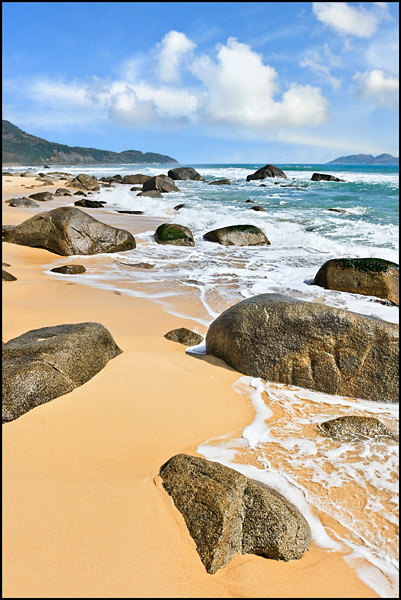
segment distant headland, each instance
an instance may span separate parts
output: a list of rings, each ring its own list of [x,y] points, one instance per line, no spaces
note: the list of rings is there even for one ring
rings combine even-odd
[[[383,154],[375,156],[368,154],[359,154],[353,155],[343,156],[335,159],[325,164],[345,164],[354,165],[399,165],[399,157],[395,157],[390,154]]]
[[[119,164],[143,164],[162,163],[166,164],[175,163],[179,164],[177,160],[169,156],[151,152],[143,153],[137,150],[127,150],[119,153],[105,150],[100,150],[92,148],[76,147],[50,142],[44,139],[28,134],[7,120],[2,120],[2,165],[32,165],[55,164],[98,164],[102,163]]]

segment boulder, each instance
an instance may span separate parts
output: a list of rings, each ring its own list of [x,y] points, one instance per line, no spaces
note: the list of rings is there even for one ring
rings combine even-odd
[[[219,180],[213,181],[208,184],[210,185],[230,185],[231,183],[229,179],[221,179]]]
[[[353,415],[348,416],[344,416],[324,422],[319,425],[319,429],[327,436],[340,441],[364,440],[384,437],[397,440],[399,438],[389,430],[382,422],[375,418]]]
[[[54,193],[54,195],[59,196],[70,196],[72,195],[71,191],[66,188],[58,188]]]
[[[62,207],[38,214],[16,226],[3,237],[4,241],[17,244],[46,249],[50,251],[64,256],[78,254],[88,255],[100,253],[117,252],[133,249],[137,246],[134,237],[127,231],[115,228],[101,222],[75,207]]]
[[[87,190],[98,191],[100,188],[99,182],[95,176],[91,176],[84,174],[80,174],[71,181],[71,186],[76,187],[81,187]]]
[[[228,563],[237,553],[246,554],[252,553],[270,559],[287,561],[301,558],[310,547],[311,533],[309,525],[298,509],[276,490],[260,482],[250,479],[238,472],[222,465],[205,459],[178,453],[161,467],[160,472],[164,488],[172,498],[177,509],[181,512],[191,536],[195,542],[197,551],[208,573],[213,574]]]
[[[181,167],[173,169],[168,171],[168,177],[174,180],[189,180],[204,181],[204,179],[194,168],[190,167]]]
[[[14,420],[35,407],[69,392],[88,381],[106,365],[108,361],[122,353],[109,332],[102,324],[91,322],[75,324],[67,324],[37,329],[29,331],[3,345],[3,368],[2,389],[3,423]]]
[[[315,173],[313,173],[311,179],[313,181],[328,181],[345,182],[345,180],[339,178],[329,174]]]
[[[203,336],[186,328],[182,327],[177,329],[171,330],[163,336],[168,340],[180,343],[187,346],[194,346],[199,344],[204,340]]]
[[[374,401],[393,403],[398,402],[398,351],[399,329],[398,325],[378,319],[316,303],[303,301],[279,294],[262,294],[239,302],[225,311],[211,323],[206,336],[206,352],[224,360],[231,367],[244,374],[275,382],[303,387],[330,394],[350,396]]]
[[[231,245],[243,246],[250,245],[269,245],[270,243],[263,231],[257,227],[252,225],[234,225],[226,227],[220,228],[209,232],[203,235],[203,238],[208,241],[219,243],[226,246]]]
[[[127,175],[122,179],[122,183],[125,184],[143,184],[150,179],[152,179],[152,177],[147,175],[140,174],[136,174],[134,175]]]
[[[75,194],[72,195],[77,195],[86,197],[87,195],[86,193],[81,190],[79,190],[73,193]]]
[[[144,182],[142,188],[143,192],[151,190],[157,190],[163,193],[174,192],[180,191],[171,178],[165,175],[161,174],[154,177],[151,177]]]
[[[252,210],[260,212],[266,212],[266,210],[262,207],[258,205],[257,205],[250,207],[249,211],[250,210]]]
[[[29,208],[34,208],[39,207],[38,203],[29,198],[23,197],[19,197],[21,198],[14,198],[4,201],[8,203],[10,207]]]
[[[399,306],[399,265],[390,261],[378,258],[340,258],[338,259],[332,259],[323,264],[316,274],[313,284],[329,289],[365,295],[373,296],[385,299]]]
[[[246,180],[248,181],[265,179],[267,177],[276,177],[287,178],[286,174],[282,170],[277,167],[268,164],[263,167],[259,169],[254,173],[247,176]]]
[[[41,192],[37,193],[34,193],[28,196],[30,198],[37,201],[49,201],[53,200],[53,195],[49,192]]]
[[[163,224],[158,227],[155,232],[155,241],[159,244],[167,244],[183,246],[194,246],[195,244],[192,232],[187,227],[177,224],[172,223],[170,224]]]
[[[52,268],[51,271],[56,273],[67,274],[80,274],[86,272],[86,268],[82,265],[72,264],[68,264],[70,265],[65,265],[58,267]]]
[[[130,188],[130,191],[141,191],[142,189],[142,187],[140,186],[134,186]]]
[[[74,202],[74,205],[77,206],[88,208],[103,208],[103,205],[107,203],[105,201],[101,201],[89,200],[85,198]]]
[[[8,272],[3,269],[2,270],[2,281],[14,281],[18,279],[15,276]]]
[[[3,240],[4,238],[7,234],[8,233],[14,229],[16,227],[13,225],[2,225],[2,236]]]

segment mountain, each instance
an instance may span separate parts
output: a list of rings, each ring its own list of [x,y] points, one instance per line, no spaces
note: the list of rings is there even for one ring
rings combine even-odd
[[[360,154],[354,155],[343,156],[333,160],[325,164],[343,164],[366,165],[399,165],[399,158],[395,157],[390,154],[382,154],[375,157],[369,154]]]
[[[161,154],[149,152],[143,153],[137,150],[127,150],[119,153],[91,148],[76,147],[50,142],[44,139],[28,134],[6,120],[2,120],[2,164],[12,165],[72,164],[85,164],[108,163],[128,164],[171,163],[179,163],[174,158]]]

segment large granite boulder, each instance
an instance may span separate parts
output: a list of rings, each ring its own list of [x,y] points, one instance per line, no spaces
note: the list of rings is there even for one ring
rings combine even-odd
[[[151,190],[157,190],[162,193],[175,192],[180,191],[171,178],[165,175],[161,174],[148,179],[143,183],[142,190],[144,192]]]
[[[315,173],[313,173],[311,179],[313,181],[330,181],[341,182],[345,182],[345,180],[329,174]]]
[[[117,356],[122,352],[113,339],[109,331],[100,323],[86,322],[87,323],[70,324],[48,327],[32,330],[4,344],[2,362],[3,367],[2,384],[3,423],[14,420],[35,407],[69,392],[88,381],[106,365],[108,361]]]
[[[148,175],[139,174],[136,174],[132,175],[127,175],[123,177],[121,183],[126,184],[142,184],[152,178],[152,177]]]
[[[190,229],[182,225],[172,223],[168,224],[163,224],[158,227],[155,232],[155,241],[159,244],[167,244],[183,246],[194,246],[195,244],[192,232],[191,233]]]
[[[174,180],[191,180],[204,181],[204,179],[194,168],[190,167],[181,167],[173,169],[168,171],[168,177]]]
[[[270,242],[262,230],[255,226],[246,224],[247,225],[234,225],[216,229],[209,232],[203,235],[203,238],[208,241],[218,243],[226,246],[231,245],[243,246],[254,245],[270,245]]]
[[[245,554],[251,553],[271,559],[287,561],[301,558],[310,547],[311,533],[309,525],[297,508],[278,492],[262,483],[250,479],[238,472],[215,462],[193,456],[178,454],[166,462],[160,469],[160,475],[165,489],[172,498],[177,509],[182,513],[190,534],[195,542],[198,553],[208,573],[212,574],[225,565],[238,553]]]
[[[320,430],[327,436],[340,441],[364,440],[378,438],[385,438],[398,439],[398,437],[389,430],[382,422],[375,418],[354,415],[340,417],[323,422],[319,426]]]
[[[314,279],[314,284],[329,289],[336,290],[377,297],[387,299],[395,304],[399,305],[399,265],[390,261],[378,258],[341,258],[330,260],[323,264],[317,273]]]
[[[73,179],[70,185],[73,187],[77,187],[92,191],[98,191],[100,188],[99,182],[95,176],[90,176],[86,174],[80,174]]]
[[[398,402],[398,352],[399,325],[317,303],[302,301],[279,294],[262,294],[239,302],[225,311],[211,323],[206,338],[206,352],[222,359],[229,365],[241,373],[271,381],[298,386],[331,394],[342,395],[382,402]]]
[[[66,256],[78,254],[91,255],[91,254],[117,252],[133,249],[137,246],[134,237],[127,231],[115,228],[101,222],[76,207],[61,207],[56,209],[36,215],[16,226],[3,237],[4,241],[17,244],[46,249],[57,254]]]
[[[254,173],[247,176],[246,180],[248,181],[265,179],[267,177],[276,177],[287,178],[286,174],[279,168],[268,164],[263,167],[259,169]]]

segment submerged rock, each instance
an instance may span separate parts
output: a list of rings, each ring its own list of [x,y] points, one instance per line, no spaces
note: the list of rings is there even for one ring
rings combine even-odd
[[[270,381],[302,387],[331,394],[342,395],[382,402],[398,402],[398,351],[399,331],[398,325],[370,317],[312,302],[306,302],[279,294],[262,294],[239,302],[225,311],[211,323],[206,338],[206,352],[224,360],[227,364],[241,373]]]
[[[215,181],[209,182],[209,185],[230,185],[231,183],[229,179],[220,179]]]
[[[226,565],[237,553],[246,554],[251,553],[271,559],[287,561],[301,558],[309,548],[311,540],[311,533],[309,525],[297,508],[278,492],[262,483],[248,478],[236,471],[220,464],[196,457],[183,454],[175,455],[161,467],[160,472],[164,488],[172,498],[176,507],[183,516],[190,534],[195,542],[198,553],[208,573],[214,574],[218,569]]]
[[[32,330],[3,344],[3,377],[2,381],[3,409],[3,423],[14,420],[37,406],[69,392],[88,381],[106,365],[108,361],[122,353],[107,329],[99,323],[87,322],[86,323],[68,324]]]
[[[162,224],[156,229],[155,234],[155,239],[158,244],[168,244],[184,246],[194,246],[195,244],[192,232],[187,227],[177,224]]]
[[[340,417],[319,424],[319,428],[323,431],[325,435],[340,441],[346,441],[354,439],[367,439],[384,437],[397,440],[399,438],[391,432],[382,422],[375,418],[353,415]]]
[[[16,226],[3,237],[4,241],[17,244],[46,249],[57,254],[64,255],[82,254],[86,255],[109,252],[118,252],[133,249],[136,245],[134,237],[127,231],[115,228],[101,222],[76,207],[61,207],[53,210],[38,214]]]
[[[137,194],[137,196],[146,197],[159,198],[163,198],[163,197],[162,193],[158,190],[146,190],[148,191],[143,191]]]
[[[179,328],[170,331],[163,336],[169,340],[183,344],[187,346],[194,346],[199,344],[204,340],[203,336],[186,328]]]
[[[399,306],[399,265],[390,261],[378,258],[340,258],[338,259],[332,259],[323,264],[317,273],[314,279],[314,284],[329,289],[365,295],[374,296],[388,300]]]
[[[248,181],[265,179],[267,177],[279,177],[287,179],[286,175],[280,168],[268,164],[263,167],[259,169],[254,173],[247,176],[246,180]]]
[[[209,232],[203,235],[203,238],[208,241],[219,243],[226,246],[231,245],[243,246],[250,245],[270,245],[270,242],[262,230],[255,226],[251,225],[234,225],[226,227],[220,228]]]

